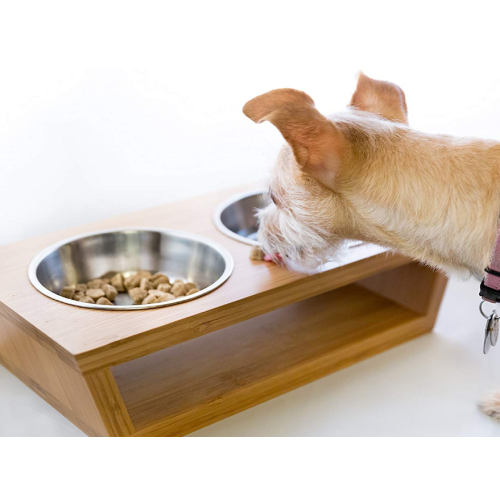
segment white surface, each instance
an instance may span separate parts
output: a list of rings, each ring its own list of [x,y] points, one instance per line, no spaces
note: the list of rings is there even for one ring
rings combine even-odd
[[[488,3],[478,2],[464,10],[458,4],[381,2],[310,2],[306,4],[289,2],[160,2],[156,3],[64,2],[4,2],[0,8],[0,43],[3,48],[0,96],[0,244],[222,188],[261,179],[273,163],[282,140],[271,124],[255,125],[240,113],[245,101],[273,88],[292,87],[307,91],[325,114],[342,108],[350,97],[358,68],[374,78],[392,79],[406,91],[411,125],[426,131],[499,138],[500,96],[500,67],[498,63],[497,20]],[[485,359],[480,353],[481,322],[477,314],[477,285],[453,284],[439,323],[438,335],[425,337],[197,433],[201,434],[288,434],[309,435],[434,434],[496,434],[500,426],[477,414],[473,401],[486,389],[500,382],[495,366],[496,353]],[[0,370],[0,435],[73,435],[81,433],[4,370]]]

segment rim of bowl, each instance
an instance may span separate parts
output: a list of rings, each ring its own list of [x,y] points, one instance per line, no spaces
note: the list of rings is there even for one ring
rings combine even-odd
[[[229,229],[222,223],[221,218],[222,212],[232,204],[245,198],[252,196],[265,194],[265,189],[254,189],[252,190],[246,191],[233,196],[218,205],[215,209],[212,217],[215,225],[220,232],[233,239],[249,245],[254,246],[258,244],[258,242],[249,238],[237,234]]]
[[[51,245],[38,253],[31,261],[28,268],[28,277],[33,287],[42,294],[56,301],[75,306],[90,309],[117,311],[120,310],[138,310],[153,309],[170,306],[196,299],[211,292],[225,283],[232,273],[234,269],[234,261],[232,255],[221,245],[210,239],[188,231],[169,229],[165,228],[143,227],[122,227],[113,229],[90,232],[61,240]],[[68,243],[91,236],[119,232],[128,232],[137,232],[141,231],[166,233],[175,236],[185,237],[194,241],[205,244],[220,253],[225,263],[225,269],[221,276],[212,284],[196,293],[167,302],[143,305],[114,305],[88,304],[63,297],[47,289],[38,279],[36,273],[38,266],[45,257],[54,251]]]

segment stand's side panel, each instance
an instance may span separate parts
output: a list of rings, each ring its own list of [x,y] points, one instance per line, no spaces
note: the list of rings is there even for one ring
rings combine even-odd
[[[134,432],[134,428],[115,381],[110,369],[106,369],[86,377],[86,381],[103,420],[105,424],[109,435],[115,437],[124,437],[131,436]]]
[[[104,435],[108,434],[82,375],[60,358],[56,352],[43,345],[25,333],[20,328],[0,314],[0,363],[4,366],[25,384],[86,433],[90,435]]]
[[[357,282],[363,287],[378,294],[429,319],[429,328],[433,328],[447,284],[447,279],[444,275],[418,263],[414,262],[407,265],[378,274]]]

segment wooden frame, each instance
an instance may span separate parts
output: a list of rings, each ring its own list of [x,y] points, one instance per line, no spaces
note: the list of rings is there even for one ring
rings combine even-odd
[[[216,205],[240,190],[231,190],[197,199],[195,204],[188,200],[5,246],[0,248],[0,361],[9,370],[87,434],[98,436],[130,436],[183,435],[359,361],[432,329],[446,284],[444,277],[399,255],[389,253],[374,245],[361,245],[348,251],[343,262],[315,275],[303,275],[269,263],[258,263],[248,260],[249,247],[220,234],[211,223],[211,214]],[[59,240],[80,233],[125,226],[167,227],[192,231],[216,240],[230,251],[235,260],[235,270],[228,282],[219,289],[195,301],[155,310],[110,312],[81,309],[54,301],[37,292],[27,280],[27,265],[38,251]]]

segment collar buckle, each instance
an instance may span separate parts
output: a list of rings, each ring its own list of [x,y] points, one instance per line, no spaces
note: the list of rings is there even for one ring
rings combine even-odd
[[[496,290],[490,287],[486,286],[483,279],[480,285],[480,290],[479,294],[484,300],[488,302],[495,303],[500,302],[500,290]],[[500,277],[500,273],[491,273]],[[485,271],[489,273],[488,269]]]

